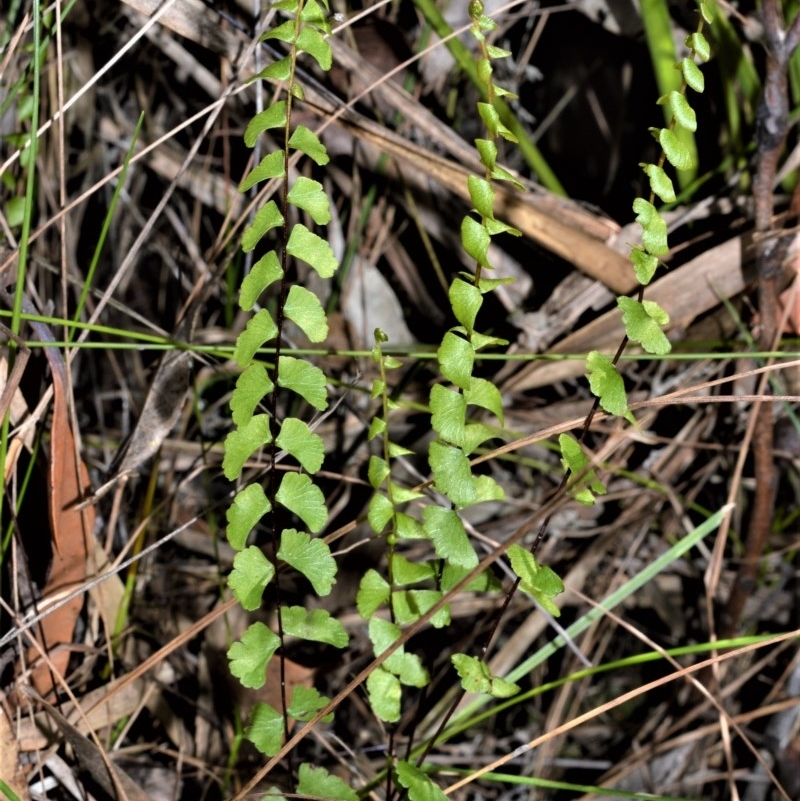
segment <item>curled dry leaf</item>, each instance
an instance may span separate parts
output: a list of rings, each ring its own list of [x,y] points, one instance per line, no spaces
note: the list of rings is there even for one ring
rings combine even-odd
[[[53,385],[53,409],[51,427],[51,446],[49,478],[49,515],[53,547],[53,559],[47,580],[42,590],[41,608],[46,608],[47,602],[74,591],[84,583],[87,572],[87,556],[92,546],[95,515],[92,508],[76,508],[91,490],[88,472],[80,458],[70,418],[68,395],[67,367],[58,349],[51,346],[43,349],[51,370]],[[32,670],[31,681],[37,692],[46,697],[53,690],[57,675],[65,676],[69,660],[69,650],[64,647],[72,641],[74,630],[82,605],[82,598],[77,596],[44,617],[37,630],[41,640],[27,650],[26,659],[29,664],[38,660],[42,653],[50,655],[50,665],[41,661]],[[40,341],[46,344],[54,341],[49,329],[43,323],[32,321],[31,325]],[[39,310],[24,296],[22,306],[24,312],[35,317]],[[11,295],[3,288],[6,301],[12,303]]]
[[[132,472],[156,453],[179,419],[189,385],[191,369],[191,355],[186,351],[177,350],[169,352],[163,357],[149,390],[140,416],[115,471],[118,477]]]
[[[87,468],[78,455],[77,444],[71,424],[68,401],[66,366],[57,348],[49,347],[44,350],[50,366],[53,380],[53,404],[49,483],[51,528],[54,546],[53,560],[43,594],[44,599],[74,591],[85,581],[87,573],[87,558],[92,548],[95,516],[93,507],[76,508],[91,490]],[[83,602],[82,597],[77,596],[42,619],[40,631],[42,639],[40,644],[50,656],[53,670],[63,677],[66,673],[70,653],[68,649],[59,647],[70,643]],[[34,687],[44,698],[53,690],[55,678],[48,665],[40,663],[32,671],[31,680]],[[49,332],[42,324],[34,324],[37,336],[44,341],[52,341]],[[28,650],[28,661],[35,661],[39,655],[37,647]]]
[[[110,469],[112,478],[97,491],[95,498],[101,497],[121,478],[131,473],[156,454],[180,417],[190,384],[191,372],[191,354],[188,350],[176,349],[166,352],[161,359],[146,397],[140,416],[128,441],[117,455]],[[205,292],[189,306],[175,334],[175,340],[190,340],[205,300]]]

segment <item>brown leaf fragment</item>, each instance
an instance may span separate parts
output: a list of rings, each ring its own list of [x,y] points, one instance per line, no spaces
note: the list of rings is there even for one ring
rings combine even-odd
[[[270,660],[267,666],[267,680],[260,690],[247,691],[245,695],[245,705],[252,701],[266,703],[279,710],[282,708],[281,693],[281,674],[280,659],[276,657]],[[285,657],[284,662],[284,676],[287,701],[291,698],[295,686],[313,687],[313,680],[316,673],[315,669],[303,666]]]
[[[93,507],[75,508],[90,493],[91,487],[87,468],[78,455],[77,446],[71,423],[67,395],[66,366],[59,352],[54,347],[46,347],[44,351],[50,365],[53,382],[53,410],[51,426],[51,444],[49,486],[51,528],[54,546],[53,560],[43,592],[43,599],[75,590],[84,582],[87,574],[87,557],[91,550],[95,517]],[[79,596],[56,609],[42,620],[40,630],[42,637],[41,647],[51,656],[52,669],[63,677],[66,673],[70,654],[69,649],[57,647],[71,643],[76,623],[84,600]],[[56,679],[49,665],[39,663],[32,671],[31,680],[34,688],[46,698],[53,690]],[[47,329],[37,324],[37,336],[44,341],[50,339]],[[28,660],[33,662],[39,655],[38,649],[32,647],[28,652]]]

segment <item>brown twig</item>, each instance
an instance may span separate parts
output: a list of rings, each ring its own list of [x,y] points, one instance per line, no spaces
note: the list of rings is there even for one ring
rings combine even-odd
[[[779,295],[782,265],[786,249],[786,238],[765,235],[773,230],[773,189],[778,163],[789,131],[789,102],[787,84],[787,69],[789,60],[800,39],[800,15],[794,19],[789,30],[784,31],[778,0],[765,0],[763,8],[764,40],[767,55],[764,88],[757,114],[756,143],[757,147],[756,170],[753,187],[755,210],[759,315],[760,319],[759,348],[765,350],[773,349],[778,339]],[[754,467],[756,478],[756,493],[745,541],[745,553],[727,603],[722,623],[721,637],[731,636],[737,627],[747,598],[754,589],[759,564],[770,530],[777,486],[777,477],[773,452],[774,413],[772,403],[754,406],[757,417],[753,440]]]

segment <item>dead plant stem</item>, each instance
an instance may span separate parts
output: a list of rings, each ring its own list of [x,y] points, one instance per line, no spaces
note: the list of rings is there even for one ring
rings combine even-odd
[[[773,189],[779,159],[784,148],[789,128],[789,105],[787,75],[788,64],[800,34],[800,16],[795,18],[788,32],[784,30],[778,0],[765,0],[763,11],[767,57],[764,88],[757,115],[756,143],[757,147],[756,170],[753,188],[755,204],[755,226],[757,234],[756,255],[760,325],[758,341],[761,350],[773,349],[778,339],[779,296],[782,265],[786,250],[786,239],[767,235],[772,232],[774,205]],[[770,532],[777,486],[777,473],[774,461],[774,412],[772,403],[759,403],[754,406],[753,414],[757,415],[753,439],[754,468],[756,479],[755,497],[745,541],[745,552],[726,606],[721,629],[721,637],[730,637],[738,626],[746,600],[754,591],[760,562]]]

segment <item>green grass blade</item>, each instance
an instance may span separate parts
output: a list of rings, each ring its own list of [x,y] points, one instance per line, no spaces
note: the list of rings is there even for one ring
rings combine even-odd
[[[504,773],[488,772],[482,775],[481,779],[485,781],[495,780],[503,786],[512,785],[522,785],[554,790],[564,790],[579,793],[600,794],[604,797],[609,797],[639,801],[703,801],[703,799],[657,795],[656,794],[632,792],[610,788],[579,784]],[[469,775],[469,771],[454,769],[454,773],[462,775]]]
[[[676,52],[672,33],[673,29],[666,0],[641,0],[640,6],[645,33],[652,64],[660,96],[666,95],[671,91],[680,91],[682,80],[680,71],[675,69],[674,65],[679,60]],[[692,157],[693,165],[698,163],[696,142],[693,134],[685,129],[678,126],[675,132],[681,143],[687,147]],[[683,188],[696,178],[697,167],[689,170],[677,171],[678,184]],[[665,124],[669,125],[672,115],[669,106],[665,104],[664,109]]]
[[[599,606],[595,607],[581,617],[565,630],[567,637],[573,639],[587,629],[596,621],[604,615],[605,611],[613,609],[650,581],[659,573],[683,555],[717,528],[725,516],[734,506],[730,504],[724,506],[640,572],[600,602]],[[559,635],[549,643],[519,665],[504,678],[509,681],[517,681],[548,659],[566,644],[566,637]],[[454,728],[457,724],[459,730],[472,725],[472,721],[467,719],[489,700],[488,696],[476,700],[462,710],[455,716],[451,728],[444,734],[445,738],[455,733]]]
[[[10,801],[20,801],[19,796],[17,796],[5,782],[0,778],[0,792]]]

